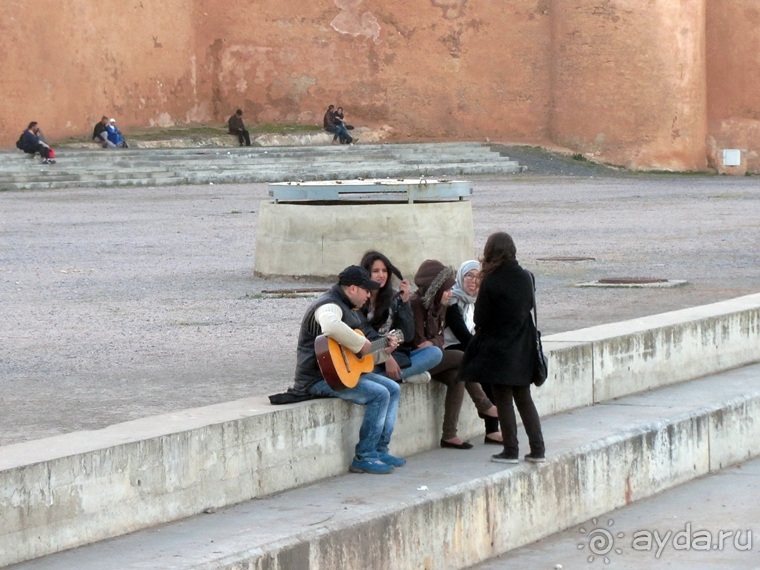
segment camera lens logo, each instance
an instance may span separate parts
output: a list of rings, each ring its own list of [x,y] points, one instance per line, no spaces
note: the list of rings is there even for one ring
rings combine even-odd
[[[588,547],[589,554],[587,561],[592,564],[597,557],[601,558],[605,564],[609,564],[611,559],[607,556],[613,551],[618,554],[623,554],[622,548],[615,548],[615,538],[622,538],[626,535],[621,531],[615,535],[612,531],[599,525],[597,518],[593,518],[589,523],[595,527],[588,531],[585,527],[579,527],[579,532],[587,537],[586,541],[578,544],[577,547],[580,551]],[[609,519],[606,526],[611,528],[614,524],[614,520]]]

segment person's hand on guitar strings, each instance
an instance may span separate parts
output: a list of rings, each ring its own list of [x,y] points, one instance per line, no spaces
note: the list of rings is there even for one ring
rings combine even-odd
[[[390,355],[398,346],[399,342],[398,338],[394,332],[390,332],[386,337],[387,342],[387,346],[385,349],[386,354]]]

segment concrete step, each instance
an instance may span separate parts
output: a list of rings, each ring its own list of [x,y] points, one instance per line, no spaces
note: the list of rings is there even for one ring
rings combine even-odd
[[[469,451],[439,449],[409,457],[407,465],[386,476],[347,474],[290,491],[142,531],[130,535],[13,566],[13,570],[76,568],[80,570],[102,569],[105,561],[118,561],[119,569],[234,569],[243,568],[300,569],[357,568],[384,570],[391,568],[465,568],[698,477],[760,454],[760,426],[754,419],[760,411],[760,364],[543,419],[548,451],[547,463],[507,466],[490,462],[488,457],[499,449],[481,444]]]
[[[250,398],[113,425],[101,430],[78,432],[2,447],[0,459],[0,566],[23,561],[252,499],[269,499],[279,493],[344,474],[353,451],[363,409],[331,398],[284,406],[271,406],[265,398]],[[699,395],[697,411],[679,407],[690,395],[664,391],[638,408],[634,394],[760,361],[760,295],[751,295],[719,303],[549,336],[544,343],[551,369],[547,385],[534,392],[538,412],[552,425],[550,415],[566,413],[559,427],[546,429],[555,468],[539,496],[558,494],[586,484],[578,473],[599,478],[599,486],[611,477],[611,488],[628,497],[638,497],[639,489],[674,484],[678,479],[737,461],[757,452],[759,424],[745,425],[745,417],[756,413],[754,381],[726,381],[708,397]],[[436,382],[426,385],[404,385],[393,447],[396,454],[408,456],[437,450],[445,389]],[[643,431],[619,423],[631,409],[636,412],[630,421],[646,419],[648,435],[620,458],[582,455]],[[461,435],[482,438],[482,424],[471,406],[464,406],[459,423]],[[454,473],[471,477],[454,484],[477,490],[484,484],[478,467],[457,464]],[[448,465],[422,469],[425,477],[452,470],[450,461],[459,455],[440,455]],[[703,417],[703,410],[720,410],[695,427],[680,431],[685,419]],[[561,443],[573,428],[586,437],[580,444]],[[482,560],[499,553],[483,545]],[[595,404],[600,420],[587,415]],[[412,463],[398,474],[416,472]],[[582,446],[596,439],[600,442],[588,449]],[[673,427],[659,429],[658,419]],[[727,440],[721,429],[734,432]],[[631,397],[624,405],[614,399]],[[585,491],[594,494],[594,485]]]
[[[420,144],[370,144],[347,147],[338,145],[320,146],[231,148],[227,150],[211,149],[131,149],[107,151],[102,149],[83,150],[71,149],[59,151],[57,165],[45,166],[16,152],[0,152],[0,190],[71,188],[78,181],[84,186],[103,187],[136,185],[152,179],[154,185],[259,182],[274,182],[292,180],[317,180],[366,177],[448,176],[515,173],[521,171],[518,164],[478,143],[424,143]]]
[[[760,486],[760,459],[753,459],[727,468],[583,522],[566,530],[472,567],[471,570],[523,570],[527,568],[548,569],[561,567],[566,569],[611,568],[618,570],[639,570],[646,568],[676,570],[758,569],[757,540],[757,522],[760,518],[760,503],[747,497],[757,497]]]

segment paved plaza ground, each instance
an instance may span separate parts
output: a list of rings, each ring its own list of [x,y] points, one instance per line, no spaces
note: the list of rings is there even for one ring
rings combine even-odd
[[[298,325],[311,297],[264,294],[264,290],[326,286],[319,282],[269,281],[253,277],[257,211],[268,190],[265,184],[147,188],[77,189],[0,193],[0,446],[82,429],[95,429],[125,420],[283,390],[291,383]],[[620,175],[592,170],[573,176],[543,176],[538,173],[474,180],[473,208],[477,249],[482,247],[490,231],[505,230],[515,238],[521,263],[536,274],[541,329],[548,334],[714,302],[760,291],[760,185],[755,177]],[[576,284],[608,277],[648,277],[687,280],[683,287],[660,289],[578,288]],[[382,250],[385,237],[367,232],[367,246]],[[541,259],[562,256],[590,257],[584,261],[546,261]]]

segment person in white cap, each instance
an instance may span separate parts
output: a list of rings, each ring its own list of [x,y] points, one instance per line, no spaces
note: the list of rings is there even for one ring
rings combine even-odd
[[[116,125],[116,121],[115,118],[111,118],[108,125],[106,126],[107,134],[107,138],[115,147],[128,148],[128,145],[122,134]]]

